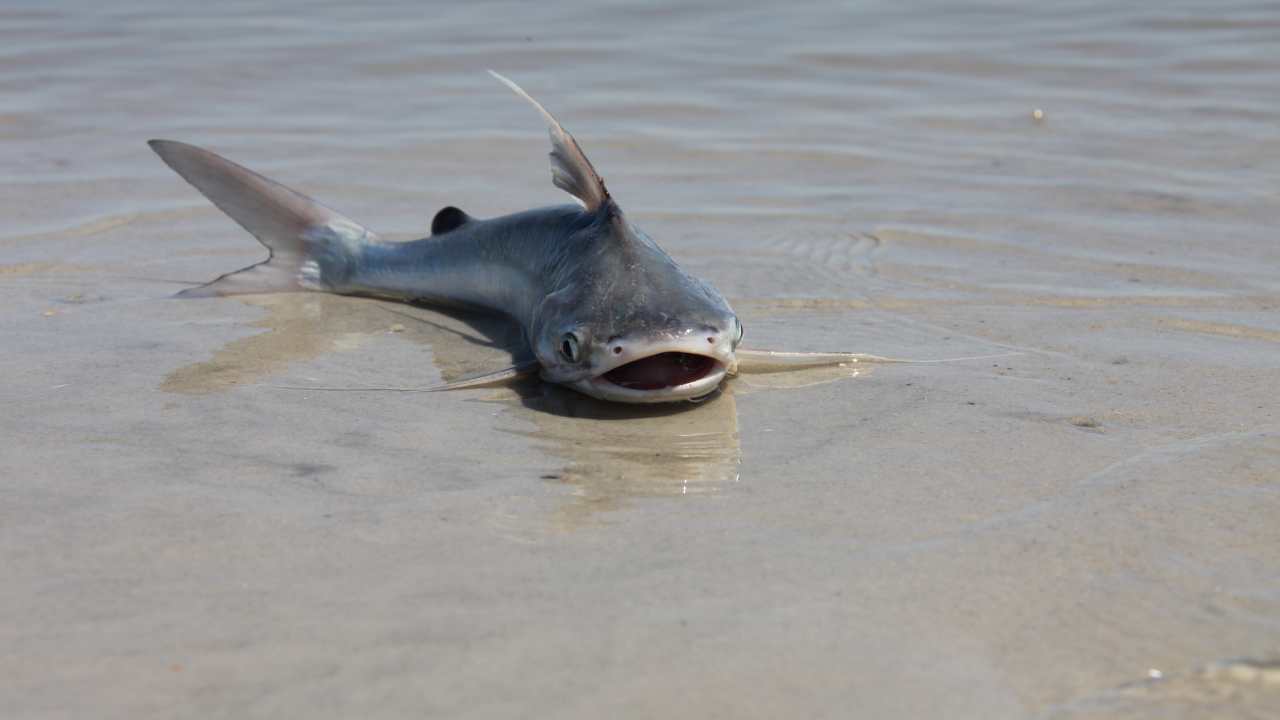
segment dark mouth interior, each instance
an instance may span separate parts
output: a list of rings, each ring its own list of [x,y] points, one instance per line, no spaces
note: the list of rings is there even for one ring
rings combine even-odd
[[[713,371],[717,364],[713,358],[706,356],[675,352],[667,352],[640,359],[614,369],[603,376],[606,380],[622,387],[639,390],[655,390],[682,385],[704,378]]]

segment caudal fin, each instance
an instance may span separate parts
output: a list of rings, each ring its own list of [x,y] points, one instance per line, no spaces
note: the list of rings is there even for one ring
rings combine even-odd
[[[349,253],[363,244],[377,242],[374,234],[348,218],[295,191],[202,148],[170,140],[152,140],[148,143],[164,162],[202,193],[215,205],[258,239],[269,250],[269,258],[265,261],[219,277],[209,283],[177,293],[180,298],[306,290],[334,290]]]

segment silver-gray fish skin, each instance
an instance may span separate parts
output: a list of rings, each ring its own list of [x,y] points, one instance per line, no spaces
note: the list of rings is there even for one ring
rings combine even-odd
[[[266,262],[224,276],[182,295],[203,296],[297,290],[314,290],[475,307],[507,314],[521,325],[545,379],[606,400],[647,403],[695,399],[713,392],[736,367],[735,353],[743,327],[725,299],[707,283],[683,271],[665,251],[628,221],[572,137],[534,100],[499,76],[543,113],[551,127],[554,181],[582,203],[530,210],[490,219],[474,219],[452,206],[438,212],[429,238],[402,243],[386,242],[358,224],[288,188],[200,148],[170,141],[150,142],[164,161],[267,246],[273,256]]]
[[[611,372],[624,359],[631,363],[666,351],[709,356],[728,368],[733,363],[730,354],[740,338],[738,320],[724,298],[709,284],[683,271],[655,242],[630,224],[611,201],[594,212],[575,205],[542,208],[486,220],[466,218],[459,225],[425,239],[403,243],[364,243],[333,270],[322,270],[321,281],[332,292],[383,296],[448,305],[463,305],[504,313],[521,324],[542,366],[544,378],[616,400],[643,401],[697,397],[657,387],[643,395],[582,386],[583,381]],[[561,340],[572,333],[581,347],[603,350],[583,352],[581,362],[566,364]],[[451,208],[441,214],[462,214]]]

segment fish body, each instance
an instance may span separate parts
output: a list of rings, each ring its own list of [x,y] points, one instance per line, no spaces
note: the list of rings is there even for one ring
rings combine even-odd
[[[153,140],[150,145],[166,163],[263,243],[271,253],[269,259],[179,294],[191,297],[286,291],[320,291],[478,308],[506,314],[521,326],[544,379],[608,401],[639,403],[697,400],[715,391],[737,365],[735,351],[742,338],[742,325],[726,300],[712,285],[685,272],[661,247],[627,219],[575,141],[550,114],[512,82],[494,74],[543,113],[551,132],[553,182],[577,198],[578,204],[535,209],[488,219],[477,219],[450,205],[436,214],[430,237],[406,242],[386,242],[365,227],[299,193],[206,150],[175,141]]]

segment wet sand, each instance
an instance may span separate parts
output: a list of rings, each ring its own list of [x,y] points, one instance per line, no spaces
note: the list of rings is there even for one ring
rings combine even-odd
[[[0,704],[6,717],[639,717],[1260,718],[1280,715],[1280,221],[1280,13],[1264,4],[1178,4],[1138,10],[1075,2],[1043,8],[810,4],[775,12],[714,3],[624,7],[504,4],[444,8],[248,3],[173,10],[157,2],[109,8],[0,8],[0,377]],[[886,365],[740,377],[713,401],[678,412],[611,408],[538,383],[443,394],[301,390],[297,387],[417,387],[502,366],[521,348],[504,323],[361,299],[302,294],[175,302],[173,291],[262,258],[260,247],[152,156],[143,141],[160,136],[202,144],[312,195],[394,239],[418,236],[445,203],[485,216],[564,200],[547,178],[545,135],[535,114],[482,72],[490,66],[520,81],[576,134],[626,211],[684,265],[717,284],[744,318],[748,346],[936,359],[1005,354],[985,361]]]

